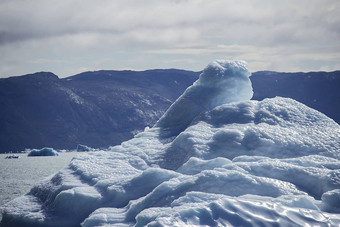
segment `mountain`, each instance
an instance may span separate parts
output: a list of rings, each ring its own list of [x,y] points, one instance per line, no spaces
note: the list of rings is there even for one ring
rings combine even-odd
[[[184,226],[340,226],[340,125],[325,115],[293,99],[278,97],[265,99],[261,101],[250,100],[253,92],[249,78],[250,74],[244,61],[221,61],[211,62],[204,70],[197,81],[184,92],[170,107],[153,127],[138,134],[133,138],[107,150],[84,153],[74,158],[68,166],[49,178],[33,187],[30,192],[4,205],[1,209],[3,216],[1,226]]]
[[[146,126],[151,127],[172,103],[197,79],[200,72],[195,72],[172,69],[166,70],[128,71],[103,71],[87,72],[62,79],[51,73],[43,72],[16,77],[0,79],[0,153],[12,151],[20,151],[26,148],[33,148],[52,147],[56,149],[75,149],[79,143],[95,148],[113,146],[131,138],[138,132],[143,131]],[[325,114],[340,124],[340,71],[330,72],[292,73],[282,73],[266,71],[252,73],[250,77],[254,92],[254,100],[261,100],[265,98],[278,96],[292,98]]]
[[[141,72],[129,71],[106,71],[88,72],[62,79],[51,73],[43,72],[4,79],[0,79],[0,152],[19,151],[30,148],[52,147],[58,149],[75,149],[79,143],[94,147],[106,147],[117,144],[133,137],[138,131],[142,131],[147,126],[152,126],[156,121],[170,105],[197,77],[197,73],[180,70],[171,69],[169,70],[150,70]]]

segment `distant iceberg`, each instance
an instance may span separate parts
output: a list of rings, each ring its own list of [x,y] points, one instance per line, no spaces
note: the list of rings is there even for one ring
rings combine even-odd
[[[58,152],[51,148],[49,148],[45,147],[47,148],[37,149],[33,149],[29,152],[27,156],[59,156]]]
[[[167,111],[154,127],[137,134],[134,138],[106,151],[89,152],[72,160],[69,166],[33,188],[29,193],[2,206],[2,226],[115,226],[272,226],[319,225],[340,226],[340,126],[325,115],[294,100],[280,97],[258,101],[250,101],[252,91],[247,64],[242,61],[215,61],[206,67],[198,79]]]
[[[92,148],[91,148],[85,145],[79,144],[78,143],[76,150],[78,152],[84,152],[91,151]]]

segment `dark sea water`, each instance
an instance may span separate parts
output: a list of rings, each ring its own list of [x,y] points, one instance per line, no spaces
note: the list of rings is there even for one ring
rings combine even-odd
[[[74,156],[79,155],[79,153],[73,152],[60,153],[60,156],[31,157],[27,157],[27,154],[19,154],[20,158],[18,159],[4,159],[9,154],[0,154],[0,207],[7,202],[30,191],[30,188],[45,178],[58,172],[59,170],[68,165]],[[0,218],[1,220],[1,213]]]

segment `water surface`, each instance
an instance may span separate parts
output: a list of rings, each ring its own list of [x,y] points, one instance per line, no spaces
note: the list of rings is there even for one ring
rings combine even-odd
[[[47,156],[31,157],[27,157],[27,154],[19,154],[20,158],[18,159],[4,159],[9,154],[0,154],[0,207],[7,202],[19,196],[23,195],[28,192],[32,187],[40,181],[49,176],[57,172],[64,167],[68,165],[74,156],[80,153],[72,152],[59,153],[61,154],[58,156]]]

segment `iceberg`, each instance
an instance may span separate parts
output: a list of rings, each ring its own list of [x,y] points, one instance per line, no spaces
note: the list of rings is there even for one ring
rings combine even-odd
[[[249,100],[253,94],[249,74],[245,61],[230,61],[220,60],[210,64],[205,68],[197,81],[185,91],[152,128],[138,134],[134,138],[106,151],[88,152],[73,159],[69,165],[50,178],[43,181],[31,189],[29,193],[6,204],[1,209],[3,217],[1,224],[5,226],[180,226],[254,226],[281,225],[317,225],[340,226],[340,126],[335,122],[321,113],[291,99],[278,97],[259,101]]]
[[[44,147],[46,148],[38,149],[33,149],[29,152],[27,156],[59,156],[58,152],[53,149],[54,148],[50,148]]]
[[[91,148],[85,145],[79,144],[78,143],[76,150],[78,152],[84,152],[91,151]]]

